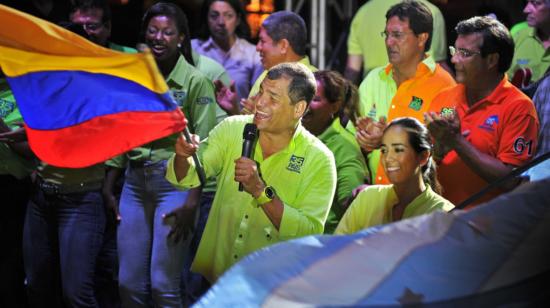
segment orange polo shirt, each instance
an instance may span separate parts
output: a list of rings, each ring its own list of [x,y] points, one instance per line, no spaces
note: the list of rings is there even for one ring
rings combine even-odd
[[[451,75],[440,66],[430,57],[426,57],[418,66],[414,77],[401,83],[398,88],[393,78],[392,69],[392,65],[375,69],[370,73],[361,85],[359,91],[360,93],[362,116],[368,115],[377,121],[381,116],[385,116],[389,122],[394,119],[401,117],[412,117],[424,122],[423,114],[428,111],[431,111],[431,103],[434,97],[441,91],[456,84]],[[380,184],[390,184],[380,162],[380,154],[378,149],[369,154],[369,170],[376,170],[376,173],[371,172],[373,183]]]
[[[535,108],[531,100],[504,78],[490,95],[469,107],[465,95],[465,87],[460,84],[443,92],[435,98],[431,108],[438,112],[446,112],[453,107],[451,102],[456,102],[456,111],[460,119],[462,135],[481,152],[496,158],[507,164],[517,166],[522,165],[529,161],[536,151],[539,122]],[[471,169],[466,164],[455,151],[451,151],[442,160],[438,169],[438,177],[443,189],[443,196],[454,204],[457,205],[489,184]],[[469,207],[485,202],[501,194],[503,190],[492,190]]]

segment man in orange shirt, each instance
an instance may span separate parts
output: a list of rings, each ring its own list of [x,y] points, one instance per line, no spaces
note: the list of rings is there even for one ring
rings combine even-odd
[[[426,123],[436,142],[436,155],[441,161],[439,168],[439,178],[444,190],[443,196],[456,205],[482,189],[489,183],[509,173],[512,169],[529,161],[536,150],[539,123],[534,106],[530,99],[508,81],[505,73],[508,69],[513,58],[514,44],[509,32],[506,27],[496,20],[486,17],[474,17],[459,23],[456,27],[458,36],[454,47],[450,47],[452,61],[455,66],[458,85],[439,94],[432,103],[432,109],[437,110],[426,114]],[[488,193],[470,206],[490,200],[504,190]],[[506,183],[504,189],[511,189],[515,183]]]
[[[385,30],[382,34],[384,36],[389,62],[387,66],[374,69],[369,73],[359,88],[360,102],[360,116],[364,117],[357,124],[357,139],[362,148],[369,153],[368,158],[368,164],[373,182],[380,184],[389,183],[379,161],[379,148],[385,123],[399,117],[408,116],[416,118],[423,122],[423,114],[429,110],[432,99],[443,89],[455,85],[453,78],[429,56],[425,53],[430,47],[433,28],[432,16],[429,9],[422,3],[417,1],[403,1],[391,7],[386,14],[387,20]],[[379,122],[375,121],[382,118]]]

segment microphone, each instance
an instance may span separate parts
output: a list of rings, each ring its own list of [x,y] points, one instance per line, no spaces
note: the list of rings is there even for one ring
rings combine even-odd
[[[195,169],[199,178],[201,184],[203,189],[206,184],[206,177],[204,169],[196,153],[195,152],[192,156],[193,160],[195,164]],[[188,127],[186,124],[183,134],[187,142],[190,144],[192,143],[190,132]]]
[[[257,129],[256,125],[252,123],[249,123],[245,125],[243,132],[243,138],[242,157],[252,158],[252,152],[254,144],[257,134]],[[239,183],[239,191],[243,191],[244,189],[242,183]]]

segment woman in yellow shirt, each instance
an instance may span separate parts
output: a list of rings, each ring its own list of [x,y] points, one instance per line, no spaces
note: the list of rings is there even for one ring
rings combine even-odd
[[[369,186],[358,195],[342,218],[334,234],[350,234],[369,227],[387,223],[439,210],[450,211],[454,206],[450,202],[439,195],[441,189],[437,179],[434,160],[431,158],[432,152],[431,138],[425,126],[415,119],[407,117],[393,120],[384,131],[381,147],[381,159],[383,168],[391,183],[390,185],[375,185]]]

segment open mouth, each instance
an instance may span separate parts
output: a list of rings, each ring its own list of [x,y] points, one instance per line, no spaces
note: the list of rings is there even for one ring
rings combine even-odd
[[[166,47],[163,45],[152,45],[151,48],[152,52],[156,54],[161,54],[165,52],[166,51]]]
[[[391,172],[395,172],[400,170],[400,168],[398,167],[387,167],[386,170],[388,173]]]
[[[255,114],[255,119],[258,120],[263,121],[261,120],[266,120],[270,118],[270,115],[268,113],[262,112],[257,110]]]

